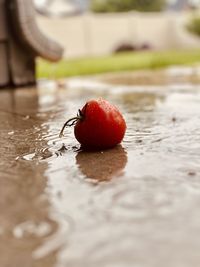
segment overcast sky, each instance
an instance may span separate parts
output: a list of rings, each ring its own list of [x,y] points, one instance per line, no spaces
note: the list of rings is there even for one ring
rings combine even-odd
[[[83,7],[87,6],[87,5],[89,1],[90,0],[71,0],[71,1],[69,0],[52,0],[52,2],[54,1],[55,3],[58,2],[62,3],[63,2],[69,2],[71,4],[78,5]],[[34,0],[34,2],[35,2],[37,6],[42,6],[48,1],[46,0]]]

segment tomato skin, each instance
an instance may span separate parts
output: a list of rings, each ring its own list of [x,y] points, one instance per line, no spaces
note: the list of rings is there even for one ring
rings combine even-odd
[[[94,100],[88,101],[81,111],[83,115],[83,119],[78,120],[74,128],[74,133],[76,138],[83,148],[92,149],[106,149],[111,148],[115,146],[121,142],[125,134],[126,128],[126,124],[124,118],[116,107],[112,105],[107,101],[103,99]]]

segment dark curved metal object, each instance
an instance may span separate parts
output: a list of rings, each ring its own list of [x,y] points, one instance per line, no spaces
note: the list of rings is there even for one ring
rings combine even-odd
[[[31,84],[35,83],[35,58],[38,56],[51,61],[57,61],[61,59],[63,51],[63,49],[59,44],[45,36],[38,28],[35,18],[35,11],[32,0],[0,0],[0,76],[0,86],[13,85],[15,86]]]
[[[9,9],[15,30],[17,29],[17,33],[21,38],[25,44],[29,47],[32,52],[48,60],[54,61],[58,61],[62,56],[63,51],[60,45],[46,37],[39,29],[36,23],[35,16],[35,11],[34,6],[32,0],[12,0],[10,2]]]

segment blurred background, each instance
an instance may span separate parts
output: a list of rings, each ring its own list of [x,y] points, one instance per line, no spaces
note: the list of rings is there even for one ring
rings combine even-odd
[[[151,52],[151,61],[155,51],[156,63],[149,63],[149,58],[147,53],[138,59],[138,67],[134,65],[134,69],[141,68],[148,68],[152,65],[158,67],[161,65],[182,64],[199,60],[197,51],[200,46],[200,21],[199,17],[200,1],[196,0],[122,0],[34,0],[37,13],[37,21],[42,31],[62,44],[65,50],[64,54],[64,58],[70,59],[102,57],[110,56],[120,52]],[[59,69],[54,76],[68,76],[111,71],[115,71],[116,67],[112,62],[108,65],[104,58],[104,62],[93,62],[91,71],[89,62],[86,62],[87,70],[64,71],[64,66],[59,65]],[[49,71],[49,65],[42,62],[39,68],[39,76],[47,76]],[[132,69],[132,67],[125,66],[119,61],[117,70]],[[172,56],[171,53],[163,54],[163,51],[173,51]],[[186,51],[180,55],[174,52]],[[162,52],[158,59],[158,52]],[[102,64],[108,66],[100,68]],[[72,61],[72,70],[74,63]],[[191,51],[195,50],[195,54]],[[144,61],[146,63],[141,66]],[[75,68],[79,67],[76,64]]]

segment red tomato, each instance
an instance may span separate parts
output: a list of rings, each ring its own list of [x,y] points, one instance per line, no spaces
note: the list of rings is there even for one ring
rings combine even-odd
[[[115,146],[121,142],[124,136],[126,129],[126,124],[124,118],[116,107],[107,101],[102,99],[96,100],[91,100],[86,103],[82,110],[79,110],[77,117],[73,118],[66,122],[61,131],[60,135],[61,137],[65,127],[68,126],[75,125],[74,129],[74,133],[76,138],[79,142],[83,148],[90,149],[105,149],[110,148]]]

